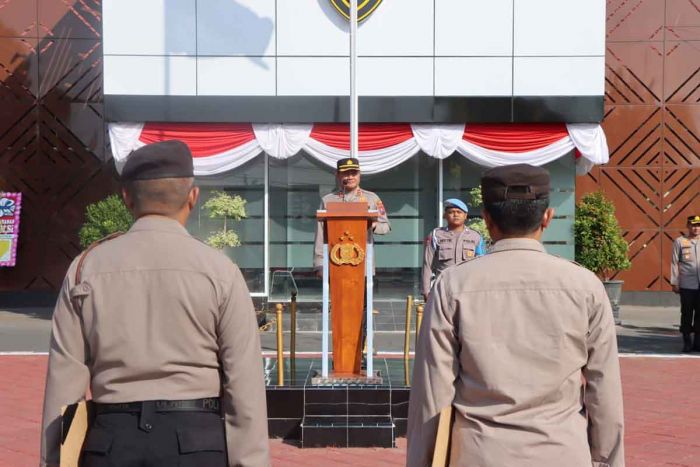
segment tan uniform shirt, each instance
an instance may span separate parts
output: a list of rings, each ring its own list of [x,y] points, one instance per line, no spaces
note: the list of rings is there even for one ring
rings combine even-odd
[[[486,255],[445,270],[435,283],[429,299],[418,344],[409,409],[407,466],[430,466],[439,412],[452,404],[456,412],[452,436],[451,465],[475,467],[518,466],[559,467],[624,466],[622,393],[615,331],[610,304],[602,284],[592,273],[570,262],[547,254],[539,242],[527,239],[511,239],[497,242]],[[582,388],[582,375],[588,383]]]
[[[421,283],[421,290],[424,296],[428,295],[434,277],[438,277],[440,273],[448,267],[473,259],[482,254],[483,245],[481,235],[466,227],[460,231],[451,231],[446,228],[435,228],[425,240],[424,255]]]
[[[225,256],[190,236],[178,222],[161,216],[148,216],[138,220],[127,234],[99,245],[89,253],[83,264],[81,284],[74,283],[77,260],[71,264],[61,290],[54,314],[43,414],[41,464],[59,463],[60,407],[83,399],[89,384],[93,400],[102,404],[151,400],[179,400],[223,396],[229,465],[269,466],[266,402],[260,343],[253,305],[241,271]]]
[[[379,235],[383,235],[389,233],[391,229],[390,223],[384,206],[378,195],[372,192],[358,188],[354,194],[349,196],[344,194],[343,190],[339,190],[324,196],[321,201],[319,210],[325,210],[328,202],[368,202],[368,210],[377,210],[379,214],[373,233]],[[321,268],[323,264],[323,226],[322,222],[318,222],[315,238],[314,255],[314,268]],[[369,236],[368,243],[373,241],[372,236]]]
[[[682,235],[674,241],[671,266],[671,277],[670,281],[671,285],[677,285],[681,288],[686,289],[700,289],[700,242],[697,238],[692,240]]]

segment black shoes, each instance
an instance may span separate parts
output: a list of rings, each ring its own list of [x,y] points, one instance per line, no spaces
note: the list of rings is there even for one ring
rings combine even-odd
[[[683,345],[682,352],[684,353],[688,353],[692,351],[693,349],[693,344],[691,340],[690,334],[683,334]],[[696,335],[696,344],[700,343]]]
[[[696,352],[700,352],[700,333],[695,333],[694,337],[693,346],[692,350]]]

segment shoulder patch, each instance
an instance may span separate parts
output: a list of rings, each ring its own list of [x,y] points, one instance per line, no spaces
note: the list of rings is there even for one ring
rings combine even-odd
[[[376,203],[376,207],[379,214],[383,216],[387,215],[386,214],[386,211],[382,201],[379,199],[377,199]]]

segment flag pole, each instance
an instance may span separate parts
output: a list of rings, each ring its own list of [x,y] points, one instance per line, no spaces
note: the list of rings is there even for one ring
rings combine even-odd
[[[357,76],[357,27],[358,9],[357,0],[351,0],[350,3],[350,121],[351,157],[358,158],[358,98],[356,86]]]

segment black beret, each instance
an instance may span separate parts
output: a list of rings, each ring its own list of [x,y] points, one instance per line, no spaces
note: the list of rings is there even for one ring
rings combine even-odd
[[[356,158],[347,158],[337,161],[337,171],[342,172],[352,170],[360,170],[359,160]]]
[[[688,217],[688,223],[692,225],[695,225],[700,224],[700,216],[696,215],[694,215]]]
[[[186,144],[177,140],[170,140],[144,146],[134,151],[129,155],[121,173],[121,181],[145,180],[167,178],[185,178],[194,176],[192,153]]]
[[[526,164],[516,164],[492,168],[485,172],[481,179],[482,196],[485,203],[499,202],[511,199],[529,200],[544,199],[549,198],[550,184],[550,173],[545,169]]]

